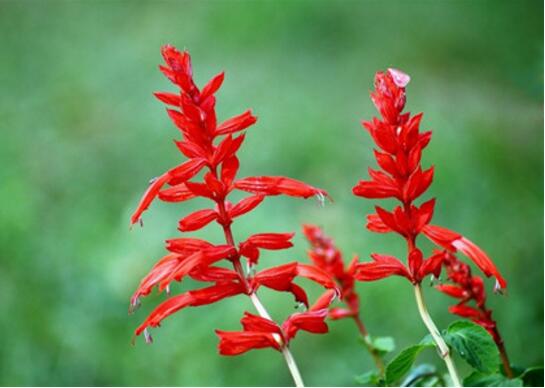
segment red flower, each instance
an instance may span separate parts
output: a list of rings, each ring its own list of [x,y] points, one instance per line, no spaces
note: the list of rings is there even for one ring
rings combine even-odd
[[[318,226],[312,225],[303,225],[303,232],[311,247],[308,254],[315,266],[323,270],[331,276],[336,282],[340,290],[340,298],[344,305],[343,307],[335,307],[329,309],[328,317],[333,320],[348,318],[353,319],[356,324],[364,342],[376,365],[381,374],[384,374],[384,363],[381,352],[375,346],[360,316],[360,306],[359,297],[355,289],[356,269],[358,266],[358,258],[356,255],[349,264],[345,265],[342,253],[336,246],[333,240],[325,234]]]
[[[265,197],[281,194],[305,198],[315,196],[321,200],[327,196],[327,192],[291,178],[269,176],[238,178],[239,161],[236,155],[244,139],[244,134],[238,134],[255,123],[257,119],[249,110],[217,125],[215,106],[215,94],[223,83],[224,72],[214,76],[201,91],[193,80],[190,55],[167,45],[161,49],[166,64],[159,68],[167,78],[179,88],[178,93],[155,93],[157,99],[172,107],[166,110],[170,118],[182,135],[182,139],[174,141],[178,149],[188,160],[164,173],[152,181],[131,218],[131,224],[137,223],[155,198],[168,202],[183,202],[198,197],[209,198],[215,207],[196,211],[179,220],[180,232],[197,231],[214,221],[221,225],[224,232],[226,244],[218,245],[196,238],[176,238],[167,240],[166,247],[170,253],[153,266],[152,270],[142,281],[131,299],[131,310],[139,305],[141,297],[149,294],[154,287],[168,291],[172,282],[179,281],[188,276],[198,281],[215,283],[210,286],[171,297],[158,306],[136,330],[135,335],[145,334],[147,340],[151,341],[147,328],[159,326],[164,318],[186,307],[213,303],[225,298],[240,294],[249,295],[263,318],[248,315],[244,318],[245,332],[240,335],[218,331],[221,338],[220,349],[221,354],[236,354],[255,348],[270,347],[290,353],[286,346],[298,329],[321,333],[327,330],[321,313],[327,306],[319,310],[310,308],[307,312],[293,314],[281,327],[273,322],[265,322],[269,317],[255,293],[260,286],[293,293],[298,301],[308,304],[305,291],[293,281],[298,277],[306,277],[336,292],[334,282],[327,273],[315,267],[297,263],[283,265],[261,271],[254,275],[243,270],[241,260],[248,259],[248,267],[257,265],[260,249],[277,250],[291,248],[293,233],[256,233],[239,244],[235,243],[230,226],[234,219],[256,209]],[[253,193],[234,205],[226,199],[234,189]],[[231,262],[233,270],[213,265],[222,259]],[[203,170],[202,179],[192,180]]]
[[[376,118],[362,124],[369,132],[380,151],[375,149],[375,156],[378,165],[382,171],[369,169],[370,180],[360,181],[353,189],[353,193],[357,196],[374,199],[395,198],[402,204],[389,211],[377,206],[376,213],[367,216],[367,228],[374,232],[381,233],[394,232],[400,234],[408,244],[407,267],[395,257],[384,255],[372,254],[373,262],[357,264],[354,275],[358,280],[371,281],[394,275],[405,277],[415,284],[419,284],[428,274],[439,275],[446,252],[439,252],[424,260],[415,243],[417,236],[422,233],[443,249],[450,252],[461,251],[479,267],[485,275],[496,277],[498,286],[502,288],[506,287],[506,282],[488,256],[476,245],[464,237],[447,229],[430,225],[433,215],[435,198],[416,206],[414,202],[427,191],[433,180],[434,168],[423,169],[421,165],[422,152],[431,139],[431,132],[419,132],[422,114],[412,116],[408,113],[402,113],[406,101],[405,88],[411,78],[398,70],[390,69],[386,72],[378,72],[375,77],[375,91],[371,93],[371,99],[382,116],[382,120]]]
[[[436,286],[436,289],[449,296],[459,300],[458,304],[449,307],[449,311],[453,314],[468,318],[485,328],[493,337],[497,344],[501,347],[503,343],[495,321],[492,317],[492,311],[486,307],[486,293],[484,287],[484,283],[481,277],[472,275],[471,268],[466,264],[458,260],[454,254],[448,254],[444,264],[447,274],[447,278],[450,284],[441,284]]]
[[[220,355],[237,355],[253,349],[265,348],[269,347],[279,351],[288,344],[295,336],[299,330],[305,331],[317,334],[328,333],[328,327],[325,321],[327,314],[329,305],[335,296],[335,292],[327,291],[317,302],[314,306],[310,307],[306,312],[291,314],[280,327],[270,319],[255,315],[245,312],[241,322],[243,328],[243,332],[229,332],[216,330],[216,333],[220,339],[219,348]]]

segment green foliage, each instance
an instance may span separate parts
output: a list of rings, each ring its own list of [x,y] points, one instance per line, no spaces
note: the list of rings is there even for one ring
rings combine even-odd
[[[533,387],[542,387],[544,384],[544,369],[541,365],[537,367],[531,367],[526,369],[522,374],[517,377],[523,380],[524,386]]]
[[[393,337],[385,336],[387,337],[372,337],[371,340],[372,346],[378,351],[381,356],[383,356],[395,350],[395,341]]]
[[[404,375],[408,373],[417,357],[422,350],[435,346],[432,342],[424,341],[419,344],[408,347],[402,351],[387,365],[385,378],[387,385],[393,385],[399,381]]]
[[[384,382],[377,371],[373,370],[371,370],[355,377],[355,382],[360,385],[365,386],[384,386]]]
[[[408,386],[415,387],[422,387],[426,386],[430,387],[437,386],[446,386],[445,382],[441,374],[437,370],[436,366],[429,364],[420,364],[411,369],[407,376],[400,385],[404,387]]]
[[[465,378],[463,382],[464,386],[487,387],[523,387],[523,382],[520,378],[510,379],[503,375],[504,374],[496,373],[489,374],[476,371],[469,376]]]
[[[497,371],[500,362],[498,350],[490,334],[482,327],[470,321],[456,321],[449,326],[444,337],[446,343],[453,349],[467,362],[474,368],[479,371],[484,373]]]

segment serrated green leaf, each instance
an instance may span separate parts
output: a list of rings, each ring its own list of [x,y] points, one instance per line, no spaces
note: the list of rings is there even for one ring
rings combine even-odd
[[[503,375],[498,373],[488,374],[480,372],[474,372],[469,376],[464,379],[463,384],[464,386],[473,387],[523,387],[523,382],[521,378],[510,379]]]
[[[533,387],[540,387],[544,385],[544,367],[531,367],[525,370],[518,378],[522,379],[524,386]]]
[[[379,355],[384,355],[391,352],[396,349],[395,348],[395,342],[393,338],[391,337],[373,337],[372,340],[372,344],[375,349],[381,354]]]
[[[480,372],[489,373],[498,371],[498,367],[500,362],[498,350],[491,335],[482,327],[470,321],[456,321],[449,326],[445,336],[445,340],[449,346],[455,350],[463,359]]]
[[[380,381],[381,379],[377,371],[369,371],[355,377],[355,379],[356,383],[365,386],[372,386],[370,385],[378,386],[380,385]]]
[[[386,369],[386,373],[385,377],[387,385],[393,385],[401,379],[411,368],[416,358],[421,351],[426,348],[434,346],[433,344],[426,343],[422,344],[414,345],[403,350],[387,365]]]

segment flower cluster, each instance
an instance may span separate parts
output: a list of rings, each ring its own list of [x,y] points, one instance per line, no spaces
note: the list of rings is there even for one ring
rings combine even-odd
[[[367,228],[374,232],[381,233],[394,232],[399,234],[406,240],[408,248],[408,267],[392,255],[372,254],[372,262],[357,265],[355,277],[359,280],[370,281],[394,275],[406,277],[414,284],[419,284],[429,273],[437,277],[440,273],[443,262],[450,253],[461,252],[473,261],[483,272],[486,276],[495,276],[497,288],[506,288],[506,282],[488,256],[476,245],[461,235],[442,227],[431,225],[436,199],[431,199],[418,205],[414,202],[425,193],[432,183],[434,168],[423,169],[421,165],[422,152],[431,140],[431,131],[423,132],[419,130],[422,114],[402,113],[406,102],[405,88],[410,80],[409,76],[398,70],[389,69],[385,72],[378,72],[375,77],[375,91],[371,93],[371,98],[382,118],[363,122],[378,148],[374,152],[380,170],[369,169],[370,180],[359,182],[353,189],[353,193],[357,196],[373,199],[394,198],[402,204],[389,211],[377,205],[375,214],[367,216]],[[415,244],[416,239],[421,233],[444,250],[435,253],[426,259]]]
[[[453,314],[470,319],[484,328],[490,333],[499,346],[503,341],[498,331],[496,322],[492,317],[492,311],[486,307],[486,294],[483,279],[480,277],[472,274],[470,266],[462,262],[453,254],[449,254],[444,263],[449,284],[441,284],[436,286],[436,289],[447,295],[459,300],[457,304],[449,307],[449,311]],[[474,307],[469,305],[473,303]]]
[[[226,243],[216,244],[193,237],[172,238],[166,241],[166,248],[169,253],[157,262],[142,281],[131,299],[131,311],[140,304],[140,299],[156,287],[169,293],[170,285],[187,277],[212,285],[170,297],[160,304],[135,331],[136,336],[144,333],[147,342],[152,341],[147,328],[159,326],[164,318],[186,307],[210,304],[235,295],[244,294],[249,295],[261,316],[245,313],[242,323],[244,332],[217,331],[220,341],[219,349],[221,354],[234,355],[256,348],[269,347],[283,351],[299,329],[321,334],[327,331],[325,320],[329,304],[338,292],[332,279],[326,272],[316,267],[295,262],[255,272],[253,269],[258,263],[261,250],[280,250],[290,248],[293,233],[261,233],[250,236],[238,244],[234,240],[231,225],[235,219],[255,209],[267,196],[286,195],[305,198],[316,196],[321,200],[328,195],[325,191],[293,179],[275,176],[260,176],[237,179],[239,164],[237,153],[243,142],[245,134],[239,134],[257,121],[250,110],[218,124],[216,120],[215,95],[224,80],[224,73],[217,74],[200,90],[193,81],[190,55],[167,45],[161,49],[166,64],[159,69],[179,89],[179,93],[155,93],[156,98],[170,106],[166,111],[182,135],[182,139],[174,141],[178,149],[188,160],[164,173],[152,181],[131,218],[131,224],[141,221],[141,216],[155,198],[168,202],[183,202],[198,197],[209,198],[215,207],[196,211],[179,220],[178,228],[182,233],[199,230],[214,221],[222,227]],[[313,280],[329,290],[307,311],[293,314],[281,325],[274,323],[257,297],[256,292],[260,286],[292,293],[296,300],[308,306],[308,299],[304,290],[294,282],[297,276]],[[235,189],[251,194],[234,205],[226,199]],[[222,260],[231,263],[232,269],[216,265]],[[242,260],[246,261],[248,272],[243,271]],[[194,178],[202,171],[202,179]]]
[[[307,252],[309,257],[315,265],[328,273],[334,278],[338,285],[341,293],[340,297],[341,301],[345,304],[346,308],[337,307],[331,308],[329,314],[329,318],[334,320],[346,318],[355,318],[359,317],[360,306],[359,297],[355,290],[355,281],[354,274],[358,258],[355,256],[348,266],[346,266],[341,252],[336,246],[334,242],[331,238],[324,234],[323,230],[317,226],[308,224],[303,226],[302,230],[309,243],[312,248]]]

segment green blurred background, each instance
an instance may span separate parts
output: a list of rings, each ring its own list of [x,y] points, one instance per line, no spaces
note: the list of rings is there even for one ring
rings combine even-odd
[[[228,75],[217,100],[220,120],[252,107],[259,118],[240,153],[242,175],[287,175],[327,189],[336,201],[321,209],[314,200],[274,198],[233,226],[237,240],[256,232],[299,231],[302,222],[323,224],[349,257],[356,252],[366,261],[370,252],[401,254],[404,248],[399,237],[372,234],[364,229],[364,217],[375,203],[352,197],[351,188],[373,163],[371,140],[358,123],[376,114],[368,97],[375,70],[396,66],[412,75],[407,104],[412,112],[425,111],[423,129],[434,129],[434,137],[423,159],[436,167],[436,177],[430,193],[438,198],[435,222],[463,233],[486,249],[509,281],[509,295],[488,297],[514,365],[543,364],[543,3],[539,1],[313,1],[80,2],[1,1],[0,6],[0,128],[0,203],[0,385],[291,385],[291,380],[280,355],[268,349],[230,358],[217,355],[214,329],[236,330],[243,311],[253,309],[243,296],[179,313],[154,332],[155,344],[130,346],[132,331],[164,296],[152,294],[134,316],[127,316],[128,299],[143,275],[164,252],[163,240],[177,235],[176,219],[206,204],[202,200],[178,205],[155,203],[144,216],[145,228],[128,229],[128,219],[149,179],[183,160],[171,141],[178,135],[152,91],[174,89],[157,70],[161,44],[171,43],[191,51],[199,85],[223,69]],[[371,359],[359,343],[353,322],[333,322],[326,337],[301,333],[291,346],[306,382],[312,385],[354,385],[353,376],[371,368]],[[373,335],[394,335],[399,348],[418,341],[426,332],[417,314],[410,285],[403,279],[392,279],[359,285],[365,322]],[[429,288],[425,294],[438,325],[445,328],[454,319],[445,309],[453,301]],[[299,232],[293,250],[262,255],[262,268],[295,259],[305,260],[306,245]],[[294,310],[289,295],[264,292],[263,299],[278,320]],[[212,225],[194,235],[221,242],[219,227]],[[197,286],[189,281],[175,287],[175,293]],[[441,366],[432,351],[421,358]]]

